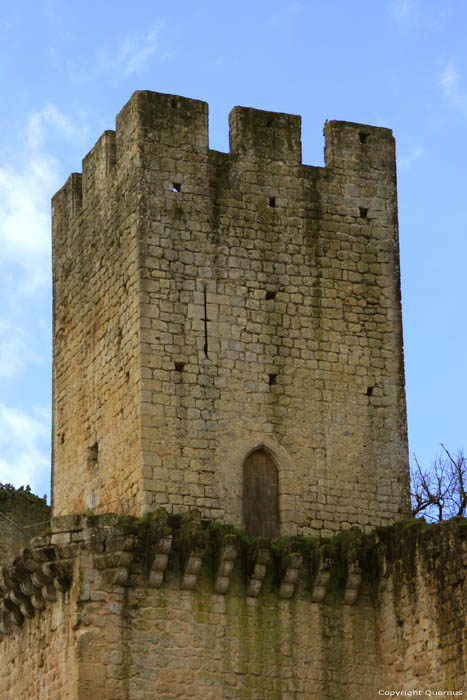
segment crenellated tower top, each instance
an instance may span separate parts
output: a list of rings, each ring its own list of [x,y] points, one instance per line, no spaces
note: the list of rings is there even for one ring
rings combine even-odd
[[[230,115],[230,154],[209,150],[207,103],[180,97],[138,90],[118,115],[115,132],[107,130],[84,160],[82,176],[74,173],[53,200],[54,351],[53,448],[53,507],[56,515],[85,510],[143,513],[163,506],[173,513],[196,507],[204,514],[245,528],[252,534],[332,533],[355,524],[367,529],[396,520],[408,514],[408,469],[400,301],[394,143],[391,130],[332,120],[325,125],[325,168],[301,164],[301,117],[235,106]]]

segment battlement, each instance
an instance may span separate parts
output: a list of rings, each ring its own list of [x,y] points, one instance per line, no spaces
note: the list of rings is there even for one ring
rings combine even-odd
[[[209,152],[208,118],[208,103],[182,97],[138,90],[117,116],[116,131],[106,131],[83,160],[81,194],[78,173],[73,174],[70,181],[53,197],[53,209],[64,199],[69,200],[68,209],[73,214],[81,209],[81,204],[92,206],[95,199],[109,183],[108,176],[115,177],[114,165],[121,169],[123,178],[132,178],[143,164],[140,160],[144,151],[157,160],[157,153],[163,153],[176,167],[175,173],[172,167],[166,172],[167,178],[163,185],[166,192],[177,191],[174,185],[180,185],[180,192],[189,192],[181,182],[172,182],[173,178],[183,179],[183,174],[203,177],[203,169],[195,174],[189,164],[197,161],[197,166],[206,168]],[[277,173],[274,167],[297,167],[301,165],[301,116],[293,115],[235,106],[229,116],[230,156],[236,159],[260,161],[263,170],[271,169],[271,174]],[[394,140],[390,129],[339,121],[328,121],[324,127],[326,168],[337,172],[348,169],[369,173],[374,170],[380,175],[387,174],[395,183],[395,163]],[[145,167],[151,170],[151,158],[145,157]]]

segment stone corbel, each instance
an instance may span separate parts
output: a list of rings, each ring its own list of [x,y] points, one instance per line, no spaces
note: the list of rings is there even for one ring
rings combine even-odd
[[[280,587],[279,594],[280,598],[285,599],[289,599],[293,597],[295,589],[295,585],[298,579],[299,571],[303,561],[303,556],[299,553],[292,553],[287,558],[285,565],[285,573]]]
[[[198,575],[202,562],[202,557],[204,553],[204,549],[200,550],[192,551],[186,561],[181,588],[184,590],[195,590]]]
[[[260,593],[264,577],[265,577],[267,569],[267,565],[270,559],[271,553],[269,549],[262,548],[257,550],[252,573],[248,585],[247,596],[252,597],[257,597]]]
[[[155,547],[156,551],[149,576],[149,586],[153,588],[159,588],[162,584],[164,575],[168,562],[168,558],[172,545],[172,534],[160,537]]]
[[[21,592],[18,585],[18,587],[10,590],[8,596],[11,602],[18,606],[23,616],[28,618],[32,618],[35,614],[35,610],[31,603],[30,598]]]
[[[2,600],[0,604],[0,614],[3,613],[9,615],[10,619],[18,626],[22,625],[24,621],[24,617],[19,607],[14,603],[7,597]]]
[[[181,585],[182,590],[194,590],[196,586],[198,575],[206,549],[208,541],[207,534],[202,526],[200,513],[196,510],[192,510],[182,515],[182,522],[180,530],[183,574]]]
[[[57,599],[57,590],[55,586],[50,584],[44,584],[41,589],[41,594],[45,601],[51,602],[55,602]]]
[[[229,587],[231,573],[238,554],[237,541],[235,535],[226,535],[223,540],[219,564],[216,577],[215,586],[215,592],[222,595],[226,593]]]
[[[358,562],[354,561],[349,564],[345,588],[344,601],[346,605],[353,605],[357,600],[362,578],[362,573],[360,568]]]
[[[315,604],[323,601],[326,594],[328,584],[330,579],[333,562],[332,559],[326,558],[321,561],[318,570],[312,591],[311,599]]]
[[[134,550],[136,541],[135,536],[131,535],[125,538],[115,538],[108,541],[109,552],[94,554],[94,563],[97,569],[104,570],[106,578],[113,584],[125,586],[128,585],[130,568],[134,558]]]
[[[130,535],[125,541],[121,552],[117,562],[116,572],[113,578],[113,584],[124,586],[128,584],[130,567],[134,557],[135,537]]]

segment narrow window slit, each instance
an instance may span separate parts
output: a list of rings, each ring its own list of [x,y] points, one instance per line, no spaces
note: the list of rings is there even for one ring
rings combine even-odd
[[[366,395],[366,396],[370,397],[372,395],[374,387],[372,386],[368,387],[367,386]]]
[[[369,135],[369,134],[364,132],[360,132],[359,135],[360,142],[361,144],[365,144]]]
[[[269,386],[272,386],[276,384],[277,378],[278,375],[276,373],[272,373],[268,375],[269,382]]]
[[[175,193],[177,193],[181,192],[181,183],[173,183],[173,190],[171,190]]]
[[[276,207],[276,197],[270,197],[269,200],[269,207],[273,208]]]
[[[368,208],[363,207],[359,207],[360,217],[361,218],[366,219],[367,217],[368,212]]]
[[[87,448],[87,464],[89,468],[95,467],[98,461],[98,444],[97,442]]]
[[[204,353],[206,358],[208,358],[208,326],[207,307],[207,296],[206,287],[204,287],[204,319],[203,317],[204,325]]]

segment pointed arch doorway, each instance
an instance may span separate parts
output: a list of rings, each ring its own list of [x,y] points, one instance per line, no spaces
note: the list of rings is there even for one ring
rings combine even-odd
[[[264,449],[260,448],[249,454],[243,464],[243,520],[246,532],[249,537],[257,537],[262,536],[272,538],[280,537],[279,492],[278,470],[274,462]]]

